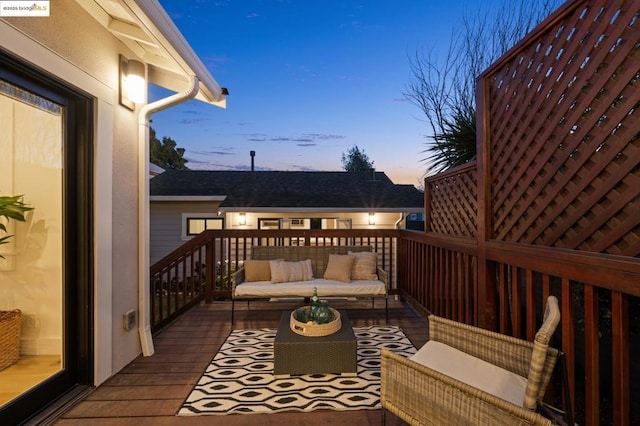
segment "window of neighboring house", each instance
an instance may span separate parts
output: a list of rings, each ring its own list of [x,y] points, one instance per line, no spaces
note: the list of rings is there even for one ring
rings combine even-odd
[[[190,237],[197,235],[206,230],[220,230],[224,229],[224,218],[218,217],[208,217],[205,215],[183,215],[184,219],[184,229],[183,236]]]
[[[310,229],[310,223],[309,219],[297,218],[281,218],[280,221],[280,229]]]
[[[259,218],[258,221],[258,228],[261,229],[280,229],[280,219],[274,218]]]

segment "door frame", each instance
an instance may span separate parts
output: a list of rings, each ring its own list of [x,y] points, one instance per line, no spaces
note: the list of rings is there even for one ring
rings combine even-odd
[[[39,415],[49,407],[60,404],[64,399],[93,384],[94,374],[94,223],[94,187],[94,98],[42,70],[37,69],[0,50],[0,78],[25,90],[64,106],[63,131],[64,166],[63,171],[63,228],[63,270],[63,349],[64,369],[57,373],[0,408],[0,416],[10,424],[19,423]]]

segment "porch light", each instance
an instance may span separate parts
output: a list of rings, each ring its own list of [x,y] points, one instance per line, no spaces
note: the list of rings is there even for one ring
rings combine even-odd
[[[369,225],[375,225],[376,223],[376,217],[375,213],[371,212],[369,214],[369,220],[368,218]]]
[[[243,211],[243,213],[239,213],[239,220],[238,218],[239,225],[245,225],[246,223],[246,215]]]
[[[135,110],[135,104],[144,102],[145,98],[146,85],[145,76],[145,67],[142,62],[135,60],[129,60],[120,54],[120,65],[119,69],[120,75],[120,104],[132,110]]]

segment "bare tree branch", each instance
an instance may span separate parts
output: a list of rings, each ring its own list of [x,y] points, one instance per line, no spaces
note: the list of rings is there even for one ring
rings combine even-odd
[[[422,160],[427,164],[427,174],[440,171],[475,158],[475,89],[477,77],[504,53],[516,44],[532,29],[563,2],[559,0],[547,0],[532,2],[528,0],[511,1],[503,0],[502,6],[493,12],[479,10],[474,14],[462,16],[461,27],[454,30],[444,59],[438,58],[432,50],[427,53],[418,51],[408,59],[412,78],[405,86],[404,97],[422,111],[430,128],[427,136],[427,147],[423,152],[428,155]]]

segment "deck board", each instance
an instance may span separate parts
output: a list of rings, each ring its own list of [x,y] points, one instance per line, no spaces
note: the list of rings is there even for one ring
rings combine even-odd
[[[290,424],[307,425],[323,424],[352,426],[357,425],[378,425],[381,421],[381,410],[341,411],[318,411],[307,413],[282,413],[263,415],[245,415],[177,417],[176,412],[232,329],[277,328],[282,311],[291,311],[301,304],[298,300],[285,302],[253,302],[248,306],[244,303],[236,304],[235,323],[231,326],[230,303],[222,302],[197,306],[185,314],[154,337],[155,354],[149,358],[140,356],[66,412],[55,424],[60,426],[81,425],[130,425],[143,426],[223,424],[227,426],[259,424],[263,426]],[[417,349],[426,342],[428,335],[427,320],[404,302],[389,300],[389,325],[400,326]],[[332,301],[332,307],[347,310],[352,326],[385,325],[384,305],[376,303],[375,309],[371,309],[371,301]],[[386,413],[388,426],[395,426],[405,424],[390,413]]]

